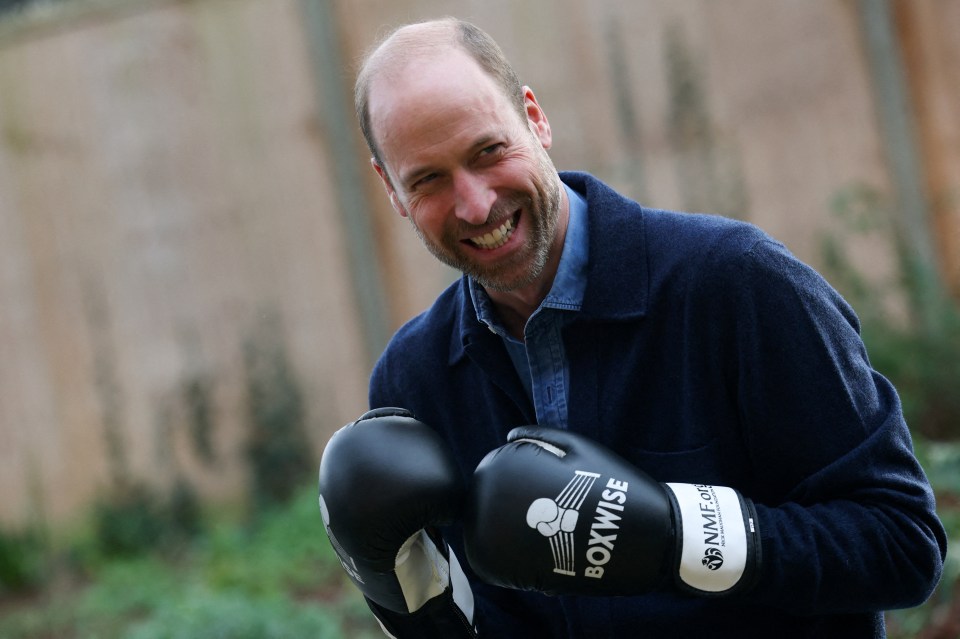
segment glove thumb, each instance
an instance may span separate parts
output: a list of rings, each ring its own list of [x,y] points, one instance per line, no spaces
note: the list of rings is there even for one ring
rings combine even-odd
[[[564,457],[583,441],[583,437],[562,429],[550,428],[533,425],[517,427],[509,431],[507,439],[508,443],[528,443],[537,445],[558,457]]]

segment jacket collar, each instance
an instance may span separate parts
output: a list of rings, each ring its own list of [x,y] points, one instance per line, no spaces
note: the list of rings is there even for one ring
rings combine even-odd
[[[621,320],[635,319],[646,315],[649,283],[645,228],[645,211],[639,204],[622,196],[601,181],[586,173],[574,172],[563,172],[560,179],[584,196],[588,204],[589,253],[588,282],[581,313],[584,317],[592,319]]]

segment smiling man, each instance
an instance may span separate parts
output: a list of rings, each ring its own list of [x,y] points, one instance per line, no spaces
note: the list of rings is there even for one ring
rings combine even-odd
[[[368,97],[365,106],[375,152],[372,164],[383,181],[394,209],[410,220],[426,246],[439,260],[471,277],[487,291],[517,335],[522,335],[523,325],[548,292],[559,263],[567,224],[568,204],[561,181],[546,151],[551,146],[551,128],[532,91],[510,79],[513,98],[462,49],[451,46],[441,58],[432,50],[416,51],[415,46],[425,38],[450,38],[449,25],[441,23],[403,30],[371,57],[360,81]],[[395,51],[411,48],[396,58]]]
[[[410,221],[433,256],[464,273],[429,309],[396,332],[370,378],[370,412],[333,435],[320,464],[320,500],[325,528],[343,564],[388,634],[397,637],[883,637],[883,609],[916,605],[930,595],[941,573],[947,543],[929,485],[914,456],[895,389],[869,365],[853,311],[821,277],[756,227],[724,218],[645,209],[586,173],[557,172],[547,153],[552,141],[550,124],[531,88],[522,85],[492,38],[469,23],[448,19],[400,27],[365,59],[356,84],[357,113],[378,175],[395,210]]]

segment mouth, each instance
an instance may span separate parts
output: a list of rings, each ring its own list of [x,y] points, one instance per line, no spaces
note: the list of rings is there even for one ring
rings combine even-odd
[[[491,250],[499,248],[508,242],[517,226],[521,212],[518,209],[511,217],[504,221],[501,225],[489,232],[464,240],[476,248],[484,250]]]

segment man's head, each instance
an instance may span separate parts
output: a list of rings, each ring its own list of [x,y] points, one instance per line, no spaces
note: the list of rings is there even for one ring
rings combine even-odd
[[[521,85],[499,48],[486,34],[469,24],[450,19],[404,26],[385,40],[370,54],[358,77],[356,92],[358,115],[373,156],[372,163],[383,182],[394,209],[410,220],[425,244],[438,259],[475,278],[490,290],[507,291],[523,288],[553,275],[547,263],[558,259],[563,233],[557,231],[564,201],[560,180],[547,154],[552,139],[549,124],[530,89]]]
[[[356,113],[366,142],[375,162],[382,166],[382,158],[370,126],[369,93],[371,80],[377,73],[389,73],[408,62],[418,55],[429,54],[440,49],[458,48],[469,55],[494,81],[511,103],[521,119],[525,118],[523,89],[515,71],[497,43],[485,32],[470,23],[451,18],[404,26],[394,31],[375,46],[368,55],[356,79],[354,95]]]

